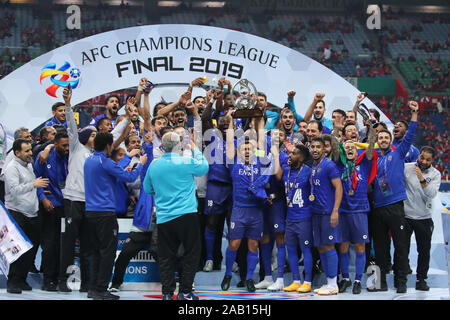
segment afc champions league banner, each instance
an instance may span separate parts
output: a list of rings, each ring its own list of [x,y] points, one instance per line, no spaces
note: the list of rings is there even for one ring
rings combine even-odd
[[[133,27],[106,32],[75,41],[55,49],[29,62],[0,80],[0,118],[10,137],[20,125],[32,130],[51,117],[51,105],[62,100],[63,87],[70,83],[73,89],[72,105],[74,105],[103,94],[125,88],[136,87],[140,78],[145,76],[157,86],[149,97],[155,103],[161,98],[156,89],[182,84],[187,85],[179,89],[181,93],[193,79],[206,75],[211,80],[205,85],[215,85],[213,80],[224,76],[234,84],[241,79],[249,79],[258,90],[265,93],[269,103],[282,107],[287,101],[287,90],[296,90],[295,101],[297,112],[304,115],[316,92],[326,93],[325,100],[327,108],[325,116],[331,118],[331,111],[336,108],[351,110],[359,91],[344,79],[323,65],[296,51],[272,41],[238,31],[214,27],[193,25],[166,25],[141,26]],[[369,108],[377,108],[370,100],[365,100],[365,105]],[[389,119],[380,111],[383,121],[390,124]]]
[[[34,246],[9,214],[3,203],[0,200],[0,272],[7,277],[10,265],[15,261],[23,254]]]

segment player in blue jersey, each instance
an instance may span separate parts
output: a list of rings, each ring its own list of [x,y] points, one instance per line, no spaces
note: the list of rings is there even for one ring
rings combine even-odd
[[[303,293],[311,291],[313,260],[311,250],[313,243],[310,202],[308,198],[311,193],[310,177],[311,173],[311,169],[304,163],[309,157],[309,149],[301,144],[297,144],[290,149],[288,161],[279,157],[277,162],[276,152],[274,155],[274,159],[276,175],[276,179],[281,180],[284,184],[287,208],[286,225],[286,231],[285,236],[289,262],[293,277],[293,283],[282,290],[289,292],[294,291]],[[300,281],[300,275],[298,265],[298,254],[297,249],[298,245],[302,249],[304,260],[305,279],[302,285]]]
[[[361,293],[361,279],[364,272],[366,260],[365,248],[365,244],[369,242],[368,225],[368,214],[370,207],[367,192],[368,185],[374,177],[376,165],[376,159],[373,165],[374,153],[374,146],[376,138],[375,130],[370,126],[369,139],[369,146],[362,154],[358,155],[357,148],[353,140],[346,140],[341,146],[337,146],[336,129],[333,133],[332,143],[333,153],[333,159],[336,163],[341,176],[343,192],[342,200],[340,208],[340,215],[338,227],[338,237],[340,242],[338,246],[339,254],[339,263],[343,279],[339,283],[339,293],[343,293],[352,283],[349,276],[349,245],[351,241],[354,245],[356,254],[355,264],[356,270],[355,280],[352,291],[354,295]]]
[[[223,215],[227,215],[231,211],[232,205],[232,189],[231,178],[229,170],[226,166],[226,156],[225,151],[226,149],[225,132],[229,125],[229,119],[221,116],[218,120],[218,128],[209,130],[205,133],[204,138],[206,147],[205,150],[205,155],[210,165],[210,169],[208,173],[206,191],[206,196],[205,200],[206,204],[204,212],[206,216],[206,225],[204,234],[206,253],[206,260],[203,271],[208,272],[213,271],[214,261],[214,246],[217,232],[223,229]],[[222,224],[219,229],[219,222],[222,222]],[[205,123],[204,128],[209,127]]]
[[[339,243],[337,235],[337,227],[339,219],[339,214],[338,212],[342,197],[342,185],[339,172],[335,164],[332,160],[325,157],[325,143],[321,137],[316,137],[311,140],[310,150],[313,160],[311,176],[311,193],[308,198],[312,203],[311,209],[312,213],[313,239],[314,244],[318,249],[320,257],[327,279],[327,284],[314,291],[320,295],[330,295],[338,293],[337,281],[338,261],[338,257],[335,248],[335,243]]]
[[[261,257],[263,262],[265,278],[254,287],[257,289],[266,289],[270,291],[278,291],[283,289],[284,285],[283,276],[284,278],[284,269],[286,256],[285,239],[285,219],[286,207],[284,189],[283,184],[272,175],[266,188],[266,192],[269,200],[263,208],[264,228],[263,238],[260,243]],[[288,156],[286,148],[284,144],[286,138],[286,134],[284,130],[275,129],[270,132],[273,140],[271,144],[279,147],[279,162],[284,163],[288,161]],[[277,279],[274,283],[272,277],[272,272],[271,263],[272,251],[274,243],[274,237],[277,248],[277,262],[278,266]]]
[[[257,147],[263,151],[265,147],[265,139],[263,118],[259,118],[255,119],[255,128],[263,132],[259,136],[258,143],[246,136],[240,138],[236,149],[234,142],[234,132],[231,111],[226,114],[229,121],[229,127],[226,134],[226,138],[227,142],[226,146],[227,166],[229,167],[233,186],[233,207],[230,219],[229,232],[229,243],[226,253],[226,271],[221,286],[223,290],[228,290],[232,276],[232,267],[235,260],[237,251],[243,238],[248,238],[248,244],[246,285],[248,292],[253,292],[256,290],[253,279],[253,275],[258,259],[258,241],[261,240],[263,232],[263,221],[262,206],[267,200],[267,195],[264,188],[269,179],[271,168],[265,170],[264,165],[270,162],[266,159],[257,157],[255,153]]]

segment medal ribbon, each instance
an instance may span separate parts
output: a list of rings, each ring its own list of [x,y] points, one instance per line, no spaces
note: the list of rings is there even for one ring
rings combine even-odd
[[[292,196],[291,198],[292,192],[290,186],[290,179],[291,167],[289,170],[287,179],[288,181],[286,193],[287,198],[288,197],[290,203],[292,200]],[[299,171],[296,176],[293,183],[294,188],[295,188],[296,182],[298,177],[302,171],[304,166],[304,164],[302,164]]]

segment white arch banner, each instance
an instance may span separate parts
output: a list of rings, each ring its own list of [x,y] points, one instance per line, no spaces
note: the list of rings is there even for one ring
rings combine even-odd
[[[243,77],[253,82],[258,90],[266,93],[269,102],[282,107],[287,101],[287,91],[291,89],[296,90],[295,102],[297,111],[302,116],[311,102],[316,92],[324,92],[327,109],[326,116],[331,118],[331,111],[336,108],[347,110],[351,109],[358,93],[357,89],[337,74],[314,60],[296,51],[272,41],[245,33],[221,28],[193,25],[148,25],[115,30],[88,37],[62,46],[34,59],[0,80],[0,120],[9,134],[22,125],[32,130],[51,117],[51,104],[62,100],[62,87],[70,82],[73,88],[73,105],[112,91],[136,86],[143,75],[156,84],[188,83],[197,77],[207,75],[212,86],[212,79],[224,76],[234,83]],[[372,102],[368,100],[364,103],[370,108],[377,108]],[[389,119],[380,111],[383,121],[390,123]]]

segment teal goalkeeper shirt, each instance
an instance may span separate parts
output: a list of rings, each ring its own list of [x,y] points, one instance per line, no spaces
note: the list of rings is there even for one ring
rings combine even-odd
[[[208,172],[209,166],[206,160],[200,151],[194,150],[193,157],[183,157],[176,153],[166,153],[161,157],[152,161],[147,171],[143,184],[144,191],[149,194],[154,194],[156,209],[156,223],[161,224],[170,221],[188,213],[197,212],[197,203],[194,176],[200,177]]]

